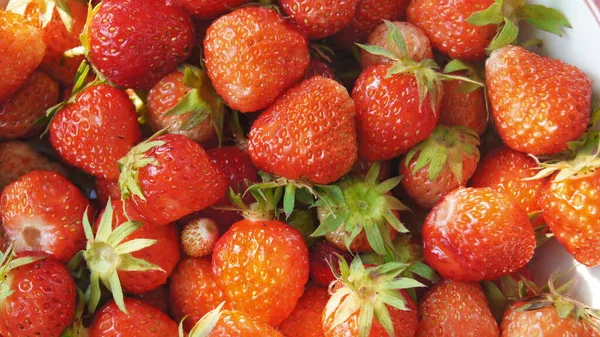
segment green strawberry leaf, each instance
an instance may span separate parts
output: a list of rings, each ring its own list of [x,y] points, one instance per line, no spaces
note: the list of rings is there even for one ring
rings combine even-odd
[[[388,58],[392,60],[399,61],[399,57],[387,49],[383,47],[377,46],[372,46],[356,43],[357,46],[370,53],[371,54],[379,56],[383,56]]]
[[[502,4],[496,2],[486,9],[472,14],[467,20],[467,22],[473,25],[478,26],[483,26],[491,24],[499,24],[503,22],[504,18],[502,14]]]
[[[395,24],[390,21],[384,19],[384,22],[388,30],[388,38],[389,40],[388,45],[393,45],[397,46],[401,53],[400,58],[408,58],[408,51],[406,43],[404,38],[400,30]]]
[[[519,9],[518,17],[523,19],[537,28],[559,36],[563,35],[562,28],[572,28],[567,18],[558,10],[541,5],[527,5]]]
[[[286,217],[289,217],[292,213],[294,209],[295,204],[296,186],[293,184],[289,184],[285,186],[285,187],[283,203],[284,208],[284,212],[286,215]]]
[[[515,42],[518,36],[519,32],[519,27],[509,19],[505,19],[504,24],[501,30],[498,34],[490,44],[487,51],[493,51]]]
[[[74,85],[72,91],[71,96],[74,96],[82,90],[86,85],[86,81],[89,74],[91,70],[91,67],[88,62],[84,59],[77,70],[74,80]]]
[[[443,72],[446,73],[451,73],[459,71],[466,71],[471,70],[472,67],[468,64],[459,59],[454,59],[451,61],[444,67]]]

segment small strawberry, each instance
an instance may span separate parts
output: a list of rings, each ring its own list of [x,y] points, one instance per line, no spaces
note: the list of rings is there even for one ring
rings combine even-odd
[[[57,103],[59,96],[59,88],[57,83],[45,74],[36,71],[23,83],[22,87],[0,105],[0,139],[13,139],[29,137],[35,135],[40,129],[35,123],[39,118],[43,117],[48,109]]]
[[[441,337],[459,336],[464,337],[499,337],[499,329],[481,287],[476,283],[466,283],[449,280],[444,280],[429,289],[419,306],[419,315],[421,319],[417,336],[422,337],[432,336]]]
[[[181,233],[181,245],[185,254],[192,257],[202,257],[211,255],[214,244],[219,239],[219,229],[213,220],[206,218],[198,218],[192,220],[185,225]]]
[[[491,280],[513,273],[526,264],[532,258],[536,244],[534,231],[526,213],[510,197],[489,188],[467,188],[461,187],[446,195],[433,209],[428,216],[422,230],[425,258],[429,266],[433,267],[442,277],[459,281],[472,281]]]
[[[336,77],[334,72],[332,68],[326,63],[314,57],[311,57],[310,63],[307,69],[305,74],[304,79],[308,79],[317,76],[321,76],[326,78],[335,79]]]
[[[113,83],[127,88],[140,89],[149,89],[163,77],[175,70],[176,66],[187,58],[191,52],[194,39],[194,28],[190,17],[181,7],[169,5],[165,0],[103,0],[94,10],[82,37],[83,46],[87,51],[87,58],[100,73],[104,77]]]
[[[163,285],[153,290],[138,295],[138,298],[154,307],[158,309],[162,312],[168,315],[170,310],[170,306],[169,290],[168,285]]]
[[[85,246],[85,238],[82,226],[82,219],[89,203],[82,193],[70,182],[64,177],[56,172],[44,171],[32,171],[6,187],[1,194],[0,203],[2,226],[10,241],[14,241],[17,252],[24,251],[41,251],[53,255],[64,263],[68,262],[77,252]]]
[[[231,108],[243,112],[257,111],[268,107],[287,89],[303,78],[305,71],[309,64],[310,58],[306,39],[297,29],[274,10],[262,7],[243,7],[219,18],[209,27],[204,43],[204,48],[207,72],[217,92]]]
[[[44,44],[41,32],[35,27],[28,24],[23,16],[0,9],[0,50],[2,54],[0,61],[0,68],[2,71],[0,74],[0,105],[22,86],[26,80],[41,63],[46,51],[46,45]]]
[[[504,143],[515,150],[533,154],[555,154],[567,149],[567,143],[581,137],[587,128],[590,117],[592,83],[582,71],[561,61],[538,55],[516,46],[507,46],[492,53],[486,62],[486,79],[494,124]],[[520,82],[524,85],[513,85]]]
[[[309,251],[310,275],[311,280],[316,284],[322,287],[328,287],[336,278],[332,269],[338,266],[337,261],[340,256],[347,261],[352,260],[352,255],[345,250],[339,249],[326,241],[315,244]]]
[[[302,296],[299,300],[294,310],[288,318],[280,324],[278,328],[285,337],[324,337],[324,333],[322,325],[322,315],[330,296],[327,289],[316,285],[312,283],[308,283]]]
[[[115,181],[119,175],[118,160],[125,155],[140,139],[140,130],[135,109],[128,97],[123,91],[104,84],[90,86],[84,89],[56,113],[49,127],[50,141],[53,147],[65,161],[95,176]]]
[[[66,173],[63,167],[59,164],[51,161],[46,157],[34,150],[30,144],[19,141],[10,141],[8,142],[0,142],[0,192],[9,184],[24,175],[32,171],[37,170],[53,171],[65,175]]]
[[[68,326],[72,324],[75,317],[76,299],[76,286],[67,268],[55,258],[38,253],[22,253],[15,256],[11,249],[1,255],[0,285],[3,291],[0,295],[2,306],[0,310],[0,336],[31,336],[60,337]]]
[[[191,330],[196,323],[206,314],[210,311],[216,308],[225,300],[225,296],[221,288],[217,285],[212,272],[212,265],[210,257],[200,258],[195,258],[187,257],[181,261],[171,276],[170,281],[171,315],[175,320],[180,321],[187,316],[183,323],[187,331]]]
[[[178,325],[168,316],[152,306],[140,300],[131,298],[125,298],[124,301],[130,312],[124,313],[116,302],[112,301],[107,304],[96,314],[88,332],[89,337],[135,337],[139,336],[150,337],[173,337],[178,335]]]
[[[412,149],[400,164],[400,175],[403,176],[402,184],[408,195],[422,207],[430,209],[446,194],[465,184],[475,172],[480,156],[477,146],[480,144],[478,135],[474,131],[464,127],[454,127],[438,126],[429,138]]]
[[[281,0],[278,2],[283,10],[291,19],[297,25],[312,39],[317,39],[329,36],[338,32],[354,18],[357,5],[361,0]]]
[[[244,5],[251,0],[174,0],[175,3],[181,6],[195,18],[200,19],[214,19],[231,11],[231,10]]]
[[[119,189],[118,182],[104,179],[100,178],[96,178],[95,183],[95,188],[97,199],[97,203],[102,206],[100,208],[105,206],[109,199],[116,200],[121,200],[121,193]]]

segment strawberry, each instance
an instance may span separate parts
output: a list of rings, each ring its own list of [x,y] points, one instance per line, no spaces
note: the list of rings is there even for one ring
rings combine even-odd
[[[363,178],[366,176],[370,168],[374,163],[359,157],[355,163],[353,167],[351,173],[360,176]],[[391,161],[378,161],[380,168],[378,179],[380,181],[384,181],[390,178],[391,172]]]
[[[201,321],[189,332],[189,337],[218,337],[241,336],[281,337],[284,337],[279,331],[264,323],[260,322],[240,311],[228,311],[230,310],[221,311],[222,305],[205,315]],[[184,337],[180,332],[179,337]]]
[[[271,105],[277,97],[303,77],[310,60],[306,39],[297,29],[274,10],[262,7],[243,7],[219,18],[209,27],[204,43],[205,60],[208,75],[217,92],[232,109],[244,112],[258,111]]]
[[[10,250],[1,255],[2,268],[0,284],[3,290],[1,297],[2,306],[0,313],[0,336],[31,336],[60,337],[68,326],[73,322],[75,316],[76,298],[76,286],[67,268],[55,258],[38,253],[24,253],[14,256],[14,251]]]
[[[168,315],[169,314],[170,306],[169,289],[167,285],[163,285],[153,290],[138,295],[138,298],[154,307],[158,309],[162,312]]]
[[[322,314],[330,297],[327,289],[316,285],[312,283],[308,283],[302,296],[299,300],[294,310],[288,318],[280,324],[279,329],[285,337],[324,337],[322,325]]]
[[[321,76],[326,78],[335,79],[336,77],[334,72],[332,68],[326,63],[318,59],[319,58],[312,57],[309,65],[307,69],[305,74],[304,79],[308,79],[317,76]]]
[[[170,281],[171,316],[178,321],[187,316],[184,322],[184,327],[189,331],[206,314],[210,311],[216,308],[225,300],[225,296],[223,292],[216,283],[212,273],[212,265],[210,257],[200,258],[187,257],[181,261],[171,276]]]
[[[400,175],[403,176],[402,184],[409,196],[423,208],[430,209],[447,193],[452,191],[460,186],[465,186],[468,181],[475,171],[480,157],[479,151],[477,147],[480,143],[478,135],[474,131],[464,127],[454,127],[438,126],[429,138],[412,149],[406,156],[400,165]]]
[[[193,212],[201,210],[213,204],[224,196],[227,186],[227,179],[218,166],[211,162],[209,157],[201,146],[182,135],[168,134],[154,137],[132,148],[126,156],[119,160],[122,169],[119,179],[119,186],[124,198],[129,199],[136,210],[145,221],[157,225],[165,225]]]
[[[499,337],[498,326],[491,312],[486,298],[480,286],[475,283],[466,283],[449,280],[444,280],[429,289],[419,306],[419,315],[421,319],[417,336],[421,337],[432,336],[442,337],[447,336],[476,337]]]
[[[422,232],[425,258],[429,266],[433,267],[442,277],[460,281],[470,281],[493,280],[505,275],[510,275],[529,262],[533,255],[536,243],[533,229],[526,213],[510,197],[489,188],[469,188],[461,187],[448,194],[435,206],[426,219]]]
[[[140,131],[134,106],[123,91],[104,84],[100,84],[85,88],[80,92],[55,115],[49,127],[50,141],[53,147],[65,161],[95,176],[115,181],[119,175],[117,160],[125,155],[140,139]]]
[[[591,82],[582,71],[561,61],[538,55],[516,46],[508,46],[493,52],[486,62],[486,79],[494,124],[504,143],[515,150],[533,154],[555,154],[567,149],[567,143],[581,137],[587,128],[590,117],[592,86]],[[514,85],[514,83],[523,83],[523,85]]]
[[[97,203],[103,207],[108,202],[109,198],[115,200],[121,200],[121,193],[119,189],[118,182],[104,179],[100,178],[96,178],[95,183],[95,188],[97,199]]]
[[[325,241],[318,243],[312,247],[309,252],[310,270],[310,279],[316,284],[323,287],[328,287],[332,282],[336,280],[332,267],[337,269],[337,264],[336,262],[340,256],[347,261],[350,261],[352,256],[349,252],[339,249],[333,245]]]
[[[344,87],[334,80],[316,76],[303,82],[286,92],[253,123],[248,140],[248,151],[255,165],[260,169],[269,173],[278,175],[290,180],[303,179],[319,184],[326,184],[336,181],[349,172],[357,158],[356,134],[354,117],[355,113],[354,104]]]
[[[250,1],[248,0],[175,0],[173,1],[181,6],[195,18],[202,19],[214,19],[229,12],[235,8],[240,7]]]
[[[0,192],[9,184],[25,174],[35,170],[39,170],[54,171],[63,175],[67,174],[63,167],[57,163],[51,161],[47,158],[33,149],[29,144],[19,141],[11,141],[9,142],[0,142]]]
[[[187,223],[184,227],[181,234],[181,245],[185,254],[192,257],[196,257],[209,256],[212,252],[214,244],[219,239],[219,229],[213,220],[205,218],[197,218]]]
[[[168,316],[152,306],[140,300],[131,298],[124,299],[126,305],[129,309],[129,313],[122,312],[114,300],[107,304],[96,314],[88,332],[89,337],[132,337],[136,336],[157,337],[173,337],[178,335],[178,324],[171,320]]]
[[[408,58],[417,62],[426,59],[433,59],[433,54],[430,41],[421,29],[407,22],[394,21],[393,23],[400,31],[406,43],[408,54]],[[394,46],[388,38],[389,34],[388,28],[385,23],[381,23],[372,31],[367,40],[366,45],[379,46],[387,49],[394,50],[397,54],[401,53],[398,47]],[[360,61],[362,69],[366,69],[372,66],[391,63],[393,61],[388,58],[371,54],[365,50],[361,50]]]
[[[82,41],[87,53],[87,58],[104,77],[113,83],[127,88],[142,89],[149,89],[163,77],[175,70],[176,66],[187,58],[191,52],[194,39],[194,29],[190,16],[180,7],[167,4],[164,0],[104,0],[95,8],[92,16],[85,30]]]
[[[338,32],[354,18],[357,5],[360,0],[280,0],[279,3],[282,9],[291,19],[298,26],[312,39],[317,39],[332,35]]]
[[[2,61],[0,61],[0,68],[2,71],[0,74],[0,105],[9,97],[20,88],[29,76],[41,63],[45,54],[46,46],[43,41],[41,32],[35,27],[28,24],[23,16],[0,9],[0,49],[2,56]]]
[[[14,139],[28,137],[35,135],[40,128],[34,124],[40,118],[45,115],[47,109],[57,103],[59,96],[59,89],[58,84],[45,74],[36,71],[23,83],[22,87],[0,105],[0,139]]]
[[[489,152],[483,159],[479,165],[470,182],[470,186],[475,187],[490,187],[509,196],[518,203],[522,210],[528,214],[535,213],[541,210],[539,202],[548,179],[530,180],[537,173],[533,170],[539,167],[534,159],[523,153],[502,146]]]
[[[6,187],[3,191],[0,198],[0,205],[2,220],[2,226],[10,241],[14,241],[16,251],[43,251],[66,263],[81,249],[85,246],[85,238],[82,226],[82,219],[89,204],[87,200],[77,188],[63,176],[55,172],[45,171],[32,171]]]

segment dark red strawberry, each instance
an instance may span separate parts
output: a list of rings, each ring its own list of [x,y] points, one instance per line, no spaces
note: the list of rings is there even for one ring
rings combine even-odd
[[[67,174],[63,167],[59,164],[51,161],[46,157],[35,151],[33,147],[27,143],[19,141],[0,142],[0,192],[10,183],[16,180],[20,177],[34,170],[39,170],[54,171],[63,175]]]
[[[328,287],[336,278],[332,270],[334,267],[339,273],[339,266],[338,262],[339,256],[343,257],[346,261],[352,261],[352,255],[348,252],[340,249],[325,241],[316,244],[309,250],[310,273],[310,277],[312,281],[322,287]]]
[[[146,303],[158,309],[162,312],[168,315],[170,309],[171,303],[170,305],[169,290],[168,285],[163,285],[153,290],[138,295],[139,298]]]
[[[116,181],[112,181],[100,178],[96,178],[95,184],[95,188],[97,199],[97,201],[101,208],[105,206],[109,199],[116,200],[121,200],[121,193],[119,189],[118,182]]]
[[[294,22],[312,39],[319,39],[337,33],[353,19],[357,5],[361,0],[280,0],[279,3],[283,10],[291,19]]]
[[[327,78],[335,79],[335,74],[332,68],[326,63],[318,59],[313,57],[310,62],[309,66],[306,71],[305,77],[303,78],[308,79],[315,76],[321,76]]]
[[[173,0],[173,2],[180,5],[193,16],[200,19],[214,19],[228,12],[249,2],[251,0]]]

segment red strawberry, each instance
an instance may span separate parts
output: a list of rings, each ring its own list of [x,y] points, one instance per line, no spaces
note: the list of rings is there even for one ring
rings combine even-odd
[[[219,18],[209,27],[204,43],[204,48],[207,72],[217,92],[232,109],[247,112],[257,111],[265,108],[272,104],[278,96],[302,78],[309,63],[309,54],[306,40],[299,31],[274,10],[261,7],[243,7]]]
[[[428,264],[445,278],[462,281],[470,281],[493,280],[505,275],[510,275],[526,264],[533,255],[535,247],[535,234],[526,213],[508,196],[488,188],[467,188],[461,187],[445,196],[433,209],[427,218],[422,230],[425,258]]]
[[[359,157],[355,163],[352,169],[352,173],[365,178],[370,168],[374,163]],[[378,179],[380,181],[384,181],[390,178],[391,172],[391,161],[379,161],[380,169]]]
[[[185,330],[191,330],[194,325],[206,314],[217,307],[226,300],[223,292],[216,283],[212,273],[212,265],[210,257],[200,258],[194,258],[188,257],[181,261],[174,272],[171,276],[170,281],[171,315],[175,320],[179,321],[188,316],[184,323]]]
[[[267,324],[260,322],[240,311],[232,310],[220,311],[222,305],[205,316],[190,332],[189,337],[219,337],[242,336],[280,337],[284,337],[281,333]]]
[[[138,336],[153,337],[171,337],[178,336],[178,325],[173,321],[168,316],[152,306],[140,300],[129,298],[125,298],[125,304],[128,309],[128,314],[121,311],[116,303],[112,301],[107,304],[94,316],[94,320],[89,329],[89,337],[134,337]]]
[[[146,303],[158,309],[162,312],[168,315],[169,313],[170,306],[169,289],[167,285],[163,285],[153,290],[138,295],[139,298]]]
[[[113,200],[121,200],[121,193],[119,189],[118,182],[116,181],[112,181],[100,178],[96,178],[95,183],[95,188],[97,199],[98,204],[102,207],[108,202],[109,198]]]
[[[319,58],[311,58],[309,66],[306,71],[304,79],[308,79],[317,76],[321,76],[326,78],[335,79],[335,74],[332,68],[326,63],[318,59]]]
[[[360,0],[280,0],[279,3],[284,12],[312,39],[319,39],[337,33],[354,18],[357,5]]]
[[[581,137],[587,128],[590,117],[590,110],[592,90],[591,82],[581,70],[560,61],[538,55],[516,46],[508,46],[494,52],[486,62],[486,79],[494,124],[500,136],[506,145],[516,150],[532,154],[554,154],[567,149],[567,143]],[[514,85],[514,83],[523,83],[523,85]]]
[[[355,114],[354,104],[344,87],[334,80],[316,76],[303,82],[286,92],[253,123],[248,142],[248,151],[253,161],[258,168],[269,173],[282,176],[289,180],[304,179],[317,184],[326,184],[336,181],[350,171],[357,157],[356,135],[354,118]]]
[[[32,171],[6,187],[2,193],[0,201],[3,228],[10,240],[15,242],[16,251],[42,251],[53,255],[58,259],[66,263],[80,250],[85,246],[85,238],[82,223],[83,214],[89,206],[88,201],[76,187],[60,174],[48,171]]]
[[[229,12],[234,9],[243,5],[251,0],[174,0],[174,2],[180,5],[195,18],[204,19],[214,19]]]
[[[310,266],[310,277],[313,282],[323,287],[328,287],[336,278],[331,268],[338,268],[337,272],[339,272],[337,260],[341,256],[347,261],[351,260],[352,256],[349,252],[339,249],[328,242],[324,241],[316,244],[309,250]]]
[[[438,126],[428,139],[418,145],[410,151],[400,165],[400,175],[403,176],[402,184],[409,196],[423,208],[430,209],[447,193],[461,186],[465,186],[467,182],[476,170],[480,155],[477,147],[479,143],[479,137],[474,131],[463,127],[452,127]]]
[[[157,82],[176,68],[177,64],[187,59],[192,49],[194,38],[193,24],[188,14],[181,8],[167,4],[165,0],[104,0],[95,9],[83,38],[84,46],[88,51],[87,57],[99,72],[110,81],[126,88],[143,89],[149,89]]]
[[[104,84],[100,84],[85,89],[76,95],[73,102],[69,103],[56,114],[49,128],[51,144],[65,161],[91,174],[105,179],[116,180],[119,175],[117,160],[125,155],[140,139],[140,132],[135,109],[128,97],[123,91]]]
[[[181,235],[181,245],[185,254],[192,257],[202,257],[211,255],[214,244],[219,239],[219,229],[213,220],[206,218],[196,218],[187,223],[183,228]]]
[[[227,179],[217,165],[212,162],[201,146],[182,135],[169,134],[150,139],[136,146],[124,157],[119,162],[122,168],[118,183],[125,199],[130,198],[133,206],[143,219],[155,225],[162,225],[167,224],[193,212],[201,210],[215,203],[223,197],[227,188]]]
[[[299,300],[294,310],[288,318],[280,324],[278,328],[285,337],[324,337],[324,333],[322,325],[322,314],[330,297],[327,289],[316,285],[312,283],[308,283],[302,296]]]
[[[40,72],[34,72],[25,82],[21,88],[0,105],[0,139],[14,139],[33,136],[40,128],[34,124],[37,120],[45,115],[47,109],[57,103],[59,96],[59,89],[58,84],[46,75]]]
[[[1,283],[3,290],[1,297],[2,305],[0,312],[0,336],[30,336],[61,337],[64,331],[74,321],[76,302],[76,287],[67,268],[53,257],[38,253],[22,253],[13,258],[11,250],[2,255],[2,268]]]
[[[419,306],[419,315],[421,319],[419,327],[418,337],[436,336],[441,337],[447,336],[476,337],[499,337],[498,326],[491,311],[484,293],[479,285],[475,283],[465,283],[457,281],[443,280],[428,291]]]
[[[52,162],[47,158],[34,150],[29,144],[19,141],[12,141],[8,142],[0,142],[0,192],[10,183],[16,180],[20,177],[32,171],[37,170],[55,171],[63,175],[66,175],[64,168],[57,163]]]
[[[0,61],[0,68],[2,71],[0,74],[0,104],[2,103],[22,86],[31,73],[35,70],[42,61],[45,54],[46,48],[39,30],[26,22],[25,18],[20,15],[5,11],[0,9],[0,51],[2,51],[2,57]]]

